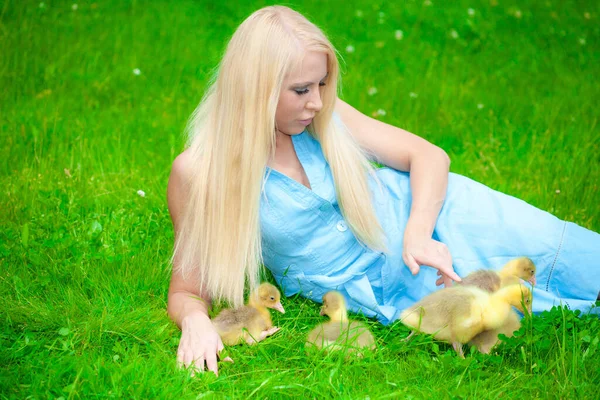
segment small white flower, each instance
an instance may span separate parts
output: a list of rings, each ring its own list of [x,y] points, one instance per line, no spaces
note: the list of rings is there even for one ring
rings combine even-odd
[[[558,190],[557,188],[555,191],[556,194],[559,194],[560,192],[559,188]]]
[[[138,76],[142,73],[141,72],[139,68],[134,68],[136,69],[132,69],[134,70],[132,71],[134,75]]]
[[[348,45],[345,50],[346,50],[347,53],[353,53],[355,50],[354,46],[350,45]]]
[[[44,2],[40,2],[39,4],[39,8],[45,8],[45,6],[46,6]]]
[[[478,105],[477,103],[477,108],[480,109],[480,110],[484,108],[484,104],[480,103]]]
[[[144,191],[142,190],[138,190],[137,193],[140,197],[145,197],[146,195]]]
[[[427,6],[431,6],[432,4],[433,3],[429,0],[425,0],[423,4],[423,5]]]
[[[357,16],[355,17],[362,18],[363,16],[363,11],[361,10],[356,10],[355,15]]]
[[[418,96],[418,94],[413,92],[410,92],[409,95],[411,98],[417,98]]]
[[[581,45],[585,45],[586,43],[586,42],[585,38],[579,38],[579,40],[578,40]]]
[[[370,87],[368,90],[368,95],[371,96],[375,95],[378,92],[376,87]]]
[[[451,32],[450,30],[450,35],[453,39],[457,39],[459,36],[457,31],[456,30],[452,30]]]
[[[475,14],[475,10],[471,8],[470,7],[467,11],[468,15],[470,16],[474,16]]]
[[[72,6],[72,10],[74,10],[74,11],[78,9],[78,5],[77,4],[73,4]]]
[[[403,38],[403,31],[401,30],[396,30],[395,33],[395,39],[398,40],[402,40]]]
[[[386,111],[382,109],[378,109],[376,112],[377,115],[380,116],[384,116],[386,115]]]
[[[516,18],[520,18],[519,19],[522,17],[522,12],[520,10],[516,10],[514,14]]]

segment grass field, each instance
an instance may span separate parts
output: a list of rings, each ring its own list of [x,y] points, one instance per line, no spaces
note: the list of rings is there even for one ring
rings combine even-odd
[[[559,308],[535,317],[492,355],[473,354],[459,360],[448,345],[421,336],[408,344],[399,341],[409,333],[400,323],[387,328],[370,321],[380,349],[360,360],[304,353],[305,334],[320,320],[317,304],[300,298],[283,299],[287,314],[273,316],[282,331],[259,346],[230,348],[235,363],[221,365],[219,378],[209,373],[191,378],[174,363],[180,332],[165,314],[173,234],[166,204],[166,186],[172,160],[183,148],[183,130],[233,30],[252,11],[271,2],[155,1],[52,1],[0,0],[0,357],[0,398],[350,398],[355,399],[428,398],[597,398],[600,385],[600,321]],[[289,4],[323,27],[345,60],[342,97],[362,111],[416,133],[446,149],[452,160],[451,169],[595,231],[600,231],[600,130],[598,126],[600,95],[600,3],[592,1],[416,1],[350,0],[342,1],[296,1]]]

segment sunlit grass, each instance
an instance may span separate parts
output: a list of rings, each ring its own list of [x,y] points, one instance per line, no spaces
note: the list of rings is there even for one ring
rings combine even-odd
[[[0,183],[3,194],[0,198],[0,397],[13,398],[196,398],[199,394],[218,397],[385,398],[595,398],[600,381],[599,343],[600,327],[597,317],[578,317],[563,308],[535,317],[492,355],[471,354],[464,360],[457,358],[449,346],[422,336],[408,343],[400,342],[409,333],[399,322],[387,328],[369,320],[378,342],[378,352],[350,362],[337,355],[306,354],[304,337],[320,319],[317,305],[301,298],[285,299],[286,315],[272,315],[281,331],[258,346],[230,348],[234,364],[222,364],[220,375],[204,374],[192,379],[174,366],[179,332],[165,314],[172,234],[165,196],[170,164],[183,147],[182,130],[234,29],[252,10],[271,2],[145,1],[25,1],[7,0],[0,3]],[[600,56],[599,5],[591,2],[490,2],[407,1],[296,2],[292,4],[325,29],[345,60],[342,97],[364,112],[414,132],[443,147],[452,157],[451,169],[591,229],[600,230],[600,139],[598,119]]]

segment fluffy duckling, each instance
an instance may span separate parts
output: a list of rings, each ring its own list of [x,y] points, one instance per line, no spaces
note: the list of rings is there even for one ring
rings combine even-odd
[[[464,357],[462,346],[483,331],[496,329],[504,325],[510,316],[512,305],[523,311],[523,303],[529,311],[531,307],[531,290],[523,284],[507,286],[492,294],[473,286],[459,285],[439,290],[427,296],[401,313],[401,321],[411,329],[430,334],[440,340],[449,341],[460,356]]]
[[[274,286],[268,283],[263,283],[253,292],[249,298],[248,304],[236,309],[223,309],[212,321],[212,322],[225,345],[235,345],[244,342],[251,344],[261,341],[278,331],[279,328],[273,326],[269,310],[269,308],[285,313],[285,311],[280,301],[281,296],[279,290]]]
[[[327,315],[330,319],[328,322],[322,323],[309,332],[306,344],[307,347],[315,346],[319,349],[336,350],[342,350],[347,349],[352,352],[357,352],[358,356],[362,355],[360,349],[368,348],[372,350],[375,349],[375,341],[373,336],[365,324],[357,321],[349,321],[345,300],[342,294],[336,291],[330,291],[323,296],[323,303],[320,313],[322,315]]]
[[[462,282],[463,285],[472,285],[489,292],[494,292],[507,285],[520,283],[520,279],[527,281],[533,285],[536,284],[535,274],[536,268],[532,260],[527,257],[522,257],[509,261],[498,273],[488,270],[480,270],[468,275]],[[474,337],[469,343],[476,346],[480,352],[488,354],[492,348],[500,342],[498,335],[503,334],[508,337],[513,336],[514,332],[520,328],[520,320],[517,314],[511,310],[505,324],[495,329],[484,331]]]
[[[483,290],[490,292],[494,292],[507,285],[520,283],[520,279],[527,281],[533,285],[536,284],[535,274],[536,268],[532,260],[527,257],[521,257],[512,260],[505,264],[499,272],[488,270],[479,270],[472,273],[465,277],[460,284],[465,285],[475,286]]]

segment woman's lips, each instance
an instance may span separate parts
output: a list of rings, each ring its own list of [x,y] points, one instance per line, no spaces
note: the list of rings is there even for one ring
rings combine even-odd
[[[309,119],[303,120],[298,121],[302,124],[302,125],[307,126],[312,122],[312,118]]]

